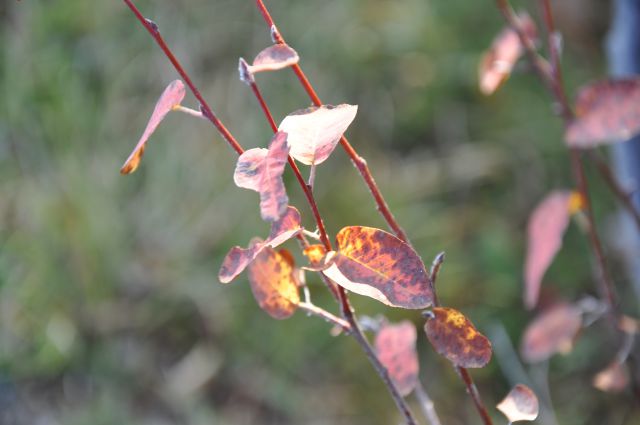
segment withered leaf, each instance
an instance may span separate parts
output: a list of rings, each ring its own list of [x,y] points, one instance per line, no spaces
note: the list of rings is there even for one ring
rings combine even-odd
[[[617,361],[613,361],[608,367],[597,374],[593,380],[593,386],[602,391],[615,393],[623,391],[629,385],[629,372],[625,364],[622,364]]]
[[[263,241],[259,239],[255,239],[250,243],[248,248],[244,248],[237,246],[231,249],[224,259],[218,275],[219,279],[222,283],[229,283],[245,269],[256,257],[261,251],[267,247],[274,248],[292,238],[302,230],[300,214],[296,208],[288,206],[285,213],[278,221],[272,223],[270,235],[267,240]]]
[[[352,226],[343,228],[337,236],[338,251],[328,253],[324,261],[331,265],[324,270],[324,274],[338,284],[350,291],[373,298],[387,305],[411,309],[427,308],[433,301],[433,294],[427,273],[421,259],[411,247],[390,233],[370,227]]]
[[[492,350],[490,341],[476,329],[472,323],[460,312],[454,309],[437,307],[433,309],[433,317],[428,318],[424,328],[427,336],[436,351],[457,366],[468,368],[482,368],[491,360]]]
[[[337,106],[325,105],[318,107],[313,107],[297,111],[290,114],[280,123],[279,130],[288,133],[288,138],[291,148],[290,153],[293,158],[307,165],[318,165],[327,159],[335,148],[343,134],[355,118],[358,106],[343,104]]]
[[[167,114],[181,103],[184,98],[186,93],[184,84],[179,80],[175,80],[168,85],[156,103],[154,110],[141,137],[136,146],[123,165],[120,170],[120,174],[130,174],[136,170],[144,153],[147,141]]]
[[[555,306],[542,313],[529,324],[524,333],[521,346],[521,353],[523,358],[526,362],[533,363],[540,362],[546,360],[557,353],[567,354],[572,350],[574,341],[582,326],[582,311],[577,307],[570,304],[562,303]]]
[[[295,311],[300,301],[297,283],[293,275],[293,267],[290,261],[291,256],[274,250],[267,245],[248,266],[248,274],[253,294],[260,307],[272,317],[276,319],[284,319],[290,317]]]
[[[539,413],[539,403],[536,394],[528,387],[522,384],[517,384],[497,406],[497,409],[501,411],[507,418],[510,422],[525,421],[532,421],[536,419]]]
[[[402,396],[407,396],[415,387],[418,381],[419,367],[419,363],[416,348],[416,344],[417,334],[415,326],[409,321],[404,321],[397,324],[391,324],[383,326],[377,334],[375,341],[375,347],[376,353],[380,361],[387,370],[393,382],[394,382]]]
[[[549,194],[534,210],[529,219],[527,230],[528,242],[524,271],[525,293],[525,306],[530,309],[537,305],[541,283],[545,273],[562,245],[562,239],[570,221],[570,206],[571,192],[565,191],[554,191]]]
[[[640,132],[640,78],[599,81],[584,87],[579,91],[575,105],[575,118],[566,129],[565,140],[568,145],[577,148],[591,148],[599,145],[625,141]]]
[[[259,72],[279,70],[296,64],[299,62],[299,56],[297,52],[289,46],[282,44],[276,44],[261,51],[254,59],[252,65],[248,67],[250,73],[254,74]]]

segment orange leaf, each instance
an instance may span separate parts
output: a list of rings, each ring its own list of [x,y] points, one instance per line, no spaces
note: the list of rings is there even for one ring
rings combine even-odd
[[[323,273],[338,284],[353,292],[373,298],[387,305],[411,309],[427,308],[433,301],[432,289],[424,265],[419,257],[411,247],[393,235],[375,228],[353,226],[344,228],[337,234],[337,243],[339,251],[328,253],[324,262],[330,265]]]
[[[122,174],[128,174],[134,172],[138,166],[144,153],[145,147],[148,140],[160,123],[171,110],[180,105],[186,93],[184,84],[179,80],[175,80],[168,85],[158,100],[156,104],[153,112],[143,133],[136,146],[119,171]]]
[[[282,176],[288,159],[289,147],[287,140],[287,133],[277,132],[270,143],[269,149],[257,148],[245,151],[238,159],[234,175],[234,182],[240,187],[260,192],[260,208],[262,218],[267,221],[277,221],[285,211],[288,204],[288,199]]]
[[[321,263],[323,259],[326,254],[326,250],[323,244],[316,244],[314,245],[310,245],[309,247],[305,248],[303,252],[305,256],[309,259],[309,261],[312,265],[316,265]]]
[[[534,319],[528,326],[524,333],[521,348],[521,353],[524,360],[531,363],[540,362],[546,360],[556,353],[562,353],[567,354],[572,350],[575,339],[582,326],[582,313],[580,309],[572,305],[563,303],[555,306],[544,312]]]
[[[271,316],[276,319],[284,319],[290,317],[295,311],[300,301],[297,283],[293,276],[293,269],[289,257],[266,246],[248,266],[248,274],[253,294],[260,307]]]
[[[593,383],[594,387],[602,391],[615,393],[623,391],[628,386],[629,380],[629,372],[626,366],[615,361],[608,366],[608,367],[597,374],[594,378]]]
[[[530,309],[537,305],[541,283],[545,273],[562,245],[562,239],[570,220],[570,205],[571,193],[564,191],[554,191],[547,196],[535,209],[528,222],[528,243],[524,274],[525,290],[525,306]]]
[[[437,307],[433,309],[433,316],[428,319],[424,327],[427,337],[438,353],[445,357],[457,366],[468,368],[482,368],[491,360],[492,350],[490,341],[476,329],[472,323],[460,312],[454,309]]]
[[[402,396],[407,396],[415,387],[418,381],[419,367],[419,363],[416,348],[416,344],[417,334],[415,326],[409,321],[404,321],[394,325],[386,325],[382,327],[376,336],[375,343],[375,349],[378,357],[383,366],[387,369],[390,376]]]
[[[511,73],[513,67],[523,53],[522,44],[516,32],[511,27],[503,29],[500,33],[494,40],[489,50],[484,54],[479,67],[479,75],[480,89],[483,94],[489,95],[495,92],[508,78]],[[535,24],[529,15],[525,13],[521,13],[519,17],[519,22],[524,32],[530,39],[534,40],[537,36],[537,30]]]
[[[629,78],[631,79],[610,80],[600,81],[584,87],[580,90],[576,100],[575,110],[576,118],[567,128],[565,134],[565,140],[569,146],[580,148],[589,148],[605,144],[625,141],[640,132],[640,78]]]
[[[536,419],[539,413],[539,403],[536,394],[528,387],[522,384],[517,384],[497,406],[497,409],[501,411],[507,418],[510,422],[525,421],[532,421]]]
[[[296,208],[289,206],[280,220],[272,224],[271,231],[269,238],[265,241],[258,239],[252,240],[248,248],[244,248],[237,246],[232,248],[224,259],[218,275],[219,279],[222,283],[229,283],[245,269],[257,256],[261,251],[267,247],[274,248],[283,243],[297,234],[302,230],[300,214]]]
[[[337,106],[325,105],[318,107],[312,107],[294,112],[285,117],[279,126],[279,130],[288,133],[288,138],[291,149],[290,153],[293,158],[307,165],[317,165],[326,160],[335,148],[341,137],[355,118],[358,106],[343,104]]]

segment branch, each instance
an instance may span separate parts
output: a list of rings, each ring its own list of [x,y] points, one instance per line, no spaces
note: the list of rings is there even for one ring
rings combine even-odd
[[[420,403],[424,415],[428,421],[430,425],[441,425],[440,420],[435,410],[433,401],[429,396],[420,382],[419,381],[414,391]]]
[[[350,334],[352,329],[350,324],[346,321],[319,307],[313,304],[306,302],[302,302],[298,304],[299,308],[303,310],[309,314],[317,316],[322,318],[328,322],[332,324],[341,328],[345,333]]]

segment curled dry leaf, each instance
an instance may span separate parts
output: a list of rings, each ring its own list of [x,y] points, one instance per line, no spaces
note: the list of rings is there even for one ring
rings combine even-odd
[[[600,81],[584,87],[580,90],[575,102],[575,118],[566,129],[565,140],[568,145],[577,148],[591,148],[599,145],[624,141],[640,132],[640,78],[612,80]]]
[[[570,220],[570,205],[571,193],[566,191],[554,191],[547,196],[535,209],[530,217],[527,230],[528,242],[524,273],[525,291],[524,301],[527,308],[531,309],[537,304],[541,283],[545,273],[562,245],[562,240]]]
[[[580,309],[574,305],[562,303],[557,305],[542,313],[531,322],[525,330],[521,346],[521,353],[524,360],[530,363],[540,362],[546,360],[557,353],[567,354],[572,350],[574,342],[582,326],[582,313]]]
[[[427,321],[424,327],[427,337],[437,352],[457,366],[468,368],[482,368],[491,360],[492,350],[490,341],[476,329],[472,323],[460,312],[454,309],[437,307],[432,310],[433,315]]]
[[[502,30],[499,35],[495,38],[489,50],[484,54],[479,67],[479,83],[481,92],[486,95],[494,93],[508,78],[511,73],[513,67],[523,53],[523,47],[516,31],[509,27]],[[537,37],[537,30],[535,24],[529,15],[522,12],[519,16],[519,23],[524,32],[533,42]]]
[[[156,104],[153,112],[142,135],[134,149],[123,165],[120,170],[120,174],[130,174],[136,170],[144,153],[147,141],[167,114],[181,103],[184,98],[186,93],[184,84],[179,80],[175,80],[168,85],[158,100]]]
[[[234,181],[237,186],[255,191],[260,194],[260,206],[261,216],[264,220],[272,222],[278,220],[285,211],[288,204],[288,199],[282,176],[288,159],[289,147],[287,140],[287,133],[277,132],[273,137],[268,150],[261,148],[256,148],[245,151],[238,159],[234,175]]]
[[[427,308],[433,301],[433,294],[427,273],[421,259],[411,247],[390,233],[370,227],[352,226],[343,228],[337,235],[338,252],[334,251],[327,254],[324,261],[328,266],[324,271],[325,275],[341,286],[350,291],[373,298],[387,305],[411,309]]]
[[[248,274],[253,294],[260,307],[272,317],[276,319],[284,319],[290,317],[295,311],[300,301],[297,282],[293,274],[292,256],[287,250],[277,252],[267,245],[248,266]]]
[[[505,415],[510,422],[525,421],[532,421],[536,419],[539,413],[539,403],[536,394],[528,387],[522,384],[517,384],[496,407]]]
[[[297,234],[302,230],[300,214],[296,208],[289,206],[283,216],[277,221],[272,224],[270,236],[264,241],[257,239],[252,240],[248,248],[244,248],[237,246],[231,249],[224,259],[218,275],[219,279],[222,283],[229,283],[245,269],[256,257],[261,251],[267,247],[275,248]]]
[[[299,56],[297,52],[289,46],[282,44],[276,44],[261,51],[254,59],[252,65],[248,67],[249,72],[253,74],[266,71],[275,71],[297,64],[299,61]]]
[[[393,382],[394,382],[402,396],[407,396],[415,387],[418,381],[419,367],[419,363],[416,348],[416,344],[417,334],[415,326],[409,321],[404,321],[394,325],[387,325],[381,328],[376,336],[375,343],[375,347],[376,353],[380,361],[387,370]]]
[[[326,160],[335,148],[343,134],[355,118],[358,106],[343,104],[337,106],[325,105],[318,107],[313,107],[297,111],[289,115],[280,123],[279,130],[288,133],[288,138],[291,148],[290,153],[293,158],[307,165],[317,165]]]
[[[597,374],[596,375],[593,380],[593,386],[598,389],[604,392],[610,392],[614,393],[623,391],[629,385],[629,372],[625,364],[622,364],[617,361],[613,361],[608,367]]]

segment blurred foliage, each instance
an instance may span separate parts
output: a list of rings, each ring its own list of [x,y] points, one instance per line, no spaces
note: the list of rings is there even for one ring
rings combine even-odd
[[[346,337],[330,337],[328,324],[300,313],[285,322],[272,321],[255,304],[244,276],[224,288],[215,278],[222,258],[229,248],[269,231],[259,218],[256,194],[235,188],[231,179],[236,157],[207,123],[174,113],[154,135],[139,171],[125,178],[117,173],[143,128],[159,93],[177,75],[122,2],[11,0],[0,4],[0,326],[0,424],[386,424],[399,422],[392,401],[356,344]],[[426,263],[443,249],[448,257],[439,280],[440,299],[463,312],[494,341],[495,359],[488,368],[473,373],[489,407],[501,399],[515,380],[527,379],[512,352],[532,314],[523,310],[521,296],[524,229],[529,210],[552,188],[571,186],[570,172],[559,120],[553,116],[550,101],[524,64],[499,93],[486,99],[477,90],[476,71],[480,55],[503,25],[492,1],[365,0],[269,1],[280,30],[302,56],[302,65],[325,102],[360,104],[359,114],[348,136],[366,158],[386,198]],[[248,89],[236,77],[237,57],[251,58],[270,41],[251,0],[139,1],[139,6],[159,27],[218,114],[245,147],[265,146],[270,131]],[[607,329],[597,326],[587,329],[572,354],[527,369],[535,389],[553,400],[558,424],[640,424],[629,394],[610,396],[591,388],[591,377],[615,355]],[[567,79],[570,90],[603,73],[600,44],[607,24],[607,2],[575,1],[559,4],[558,20],[565,36]],[[344,225],[359,224],[385,228],[363,184],[343,153],[338,152],[318,170],[316,194],[326,223],[332,235]],[[419,344],[423,380],[445,424],[477,423],[474,410],[454,372],[428,348],[422,331]],[[571,227],[563,250],[547,275],[547,296],[574,300],[593,291],[588,246],[576,226]],[[309,103],[290,72],[258,76],[265,95],[278,118]],[[390,309],[353,295],[358,314],[384,314],[393,320],[408,318],[422,326],[418,313]],[[615,202],[599,183],[594,184],[597,215],[603,225]],[[627,311],[637,312],[637,303],[622,272],[614,272]],[[308,226],[312,223],[302,196],[288,173],[291,202],[301,208]],[[314,302],[335,311],[335,307],[316,280],[311,280]],[[535,2],[521,1],[518,5],[537,12]],[[546,411],[540,423],[555,423]]]

